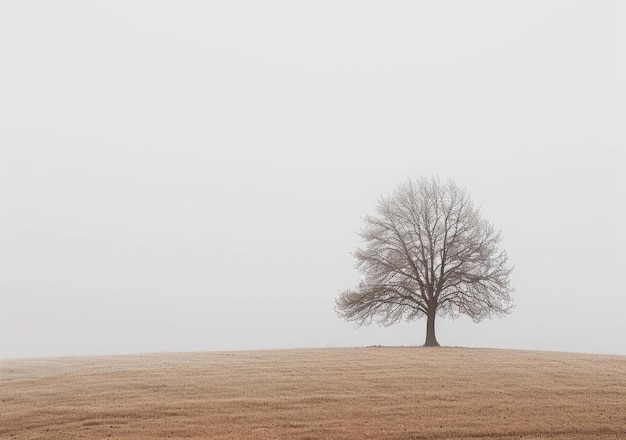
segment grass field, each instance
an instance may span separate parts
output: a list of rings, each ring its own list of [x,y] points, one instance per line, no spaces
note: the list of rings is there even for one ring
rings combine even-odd
[[[626,439],[626,357],[543,352],[452,348],[411,348],[373,347],[149,355],[0,361],[0,439],[150,439],[154,438],[277,439],[438,439],[442,438],[503,439]]]

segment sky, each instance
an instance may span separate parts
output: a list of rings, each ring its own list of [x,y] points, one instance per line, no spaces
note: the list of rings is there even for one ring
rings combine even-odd
[[[485,218],[503,233],[502,245],[515,269],[511,277],[516,307],[509,317],[474,324],[469,318],[437,320],[437,337],[441,345],[626,354],[625,208],[626,203],[626,4],[619,1],[375,1],[258,2],[148,1],[15,1],[0,3],[0,358],[194,351],[424,344],[425,320],[386,326],[357,327],[338,318],[333,304],[341,291],[355,287],[359,279],[351,253],[359,246],[364,215],[375,213],[376,201],[407,179],[435,175],[466,187]]]

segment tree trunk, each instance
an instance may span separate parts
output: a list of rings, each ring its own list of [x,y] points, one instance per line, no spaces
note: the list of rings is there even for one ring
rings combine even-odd
[[[435,327],[436,307],[430,307],[428,311],[427,318],[427,329],[426,338],[424,346],[440,346],[436,338],[435,331]]]

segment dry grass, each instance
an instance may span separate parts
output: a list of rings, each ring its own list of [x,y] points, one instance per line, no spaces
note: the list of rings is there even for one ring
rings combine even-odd
[[[123,439],[174,438],[255,439],[438,439],[442,438],[505,439],[626,439],[626,357],[519,351],[448,348],[369,348],[180,354],[0,361],[0,439],[99,439],[109,437]]]

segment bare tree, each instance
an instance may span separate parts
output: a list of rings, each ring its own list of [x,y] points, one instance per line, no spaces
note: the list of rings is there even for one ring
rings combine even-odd
[[[512,306],[509,278],[512,268],[507,268],[507,254],[497,248],[502,237],[473,205],[469,193],[450,180],[445,183],[434,177],[402,183],[390,196],[379,198],[376,216],[366,216],[364,228],[360,234],[366,246],[354,253],[362,277],[356,289],[343,291],[336,301],[336,311],[347,320],[369,325],[374,319],[381,324],[390,325],[403,319],[410,320],[427,316],[426,346],[439,346],[435,334],[435,315],[455,317],[466,314],[476,322],[493,315],[503,316],[511,312]]]

